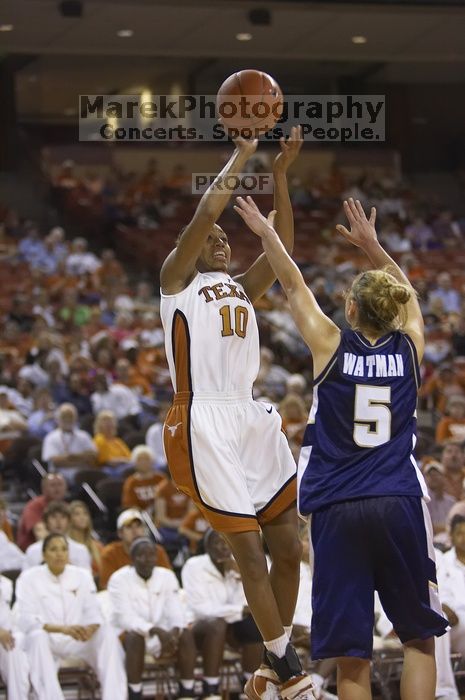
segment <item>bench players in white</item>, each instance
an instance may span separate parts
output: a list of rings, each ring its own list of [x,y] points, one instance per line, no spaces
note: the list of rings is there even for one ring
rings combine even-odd
[[[102,700],[127,700],[127,682],[123,658],[124,654],[115,629],[104,622],[97,600],[96,589],[91,573],[82,568],[68,564],[68,547],[66,538],[60,534],[50,534],[43,540],[43,565],[30,568],[19,576],[16,586],[18,625],[25,635],[25,650],[28,657],[32,684],[40,700],[64,700],[64,695],[58,681],[57,670],[58,660],[70,657],[84,660],[93,668],[100,683]]]
[[[14,629],[13,618],[10,607],[13,590],[13,583],[7,578],[0,575],[0,676],[6,684],[9,700],[26,700],[29,692],[29,669],[27,657],[22,649],[21,639],[22,635]]]
[[[224,178],[241,172],[247,160],[256,150],[257,142],[238,138],[234,153],[218,177],[203,196],[191,221],[180,235],[177,246],[166,259],[161,271],[161,316],[164,328],[166,351],[175,397],[165,423],[164,443],[171,474],[179,489],[191,497],[214,529],[224,534],[239,566],[249,607],[264,640],[266,651],[264,664],[246,684],[245,692],[251,700],[258,700],[278,689],[283,699],[311,700],[311,680],[305,675],[289,640],[298,588],[301,545],[297,535],[296,498],[296,466],[281,428],[281,420],[274,407],[253,401],[251,389],[259,368],[259,346],[258,331],[253,305],[274,283],[276,277],[262,254],[245,273],[232,277],[228,271],[231,251],[226,233],[216,223],[232,195],[224,185]],[[277,229],[289,251],[293,244],[293,219],[286,178],[287,169],[297,156],[302,142],[300,128],[293,128],[289,141],[281,141],[281,151],[274,162],[274,207],[277,211]],[[261,527],[273,560],[269,576],[259,533]]]

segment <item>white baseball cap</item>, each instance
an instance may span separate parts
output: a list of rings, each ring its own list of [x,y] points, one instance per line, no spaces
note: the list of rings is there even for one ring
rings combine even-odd
[[[116,525],[118,530],[126,525],[131,523],[136,520],[143,522],[143,519],[141,513],[138,509],[131,508],[124,511],[118,516]]]

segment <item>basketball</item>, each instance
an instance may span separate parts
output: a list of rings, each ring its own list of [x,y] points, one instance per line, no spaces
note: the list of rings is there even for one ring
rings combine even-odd
[[[250,138],[268,131],[274,126],[281,116],[283,107],[283,97],[281,89],[273,77],[259,70],[248,69],[233,74],[226,79],[219,89],[217,96],[217,111],[224,125],[233,136],[240,135]]]

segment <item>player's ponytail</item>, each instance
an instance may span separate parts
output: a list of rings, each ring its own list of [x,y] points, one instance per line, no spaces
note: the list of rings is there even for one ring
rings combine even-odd
[[[369,328],[377,331],[388,332],[402,327],[406,320],[406,310],[405,306],[411,298],[412,290],[405,284],[399,282],[386,270],[370,270],[357,276],[351,288],[351,295],[357,303],[358,317],[358,323],[361,328]]]

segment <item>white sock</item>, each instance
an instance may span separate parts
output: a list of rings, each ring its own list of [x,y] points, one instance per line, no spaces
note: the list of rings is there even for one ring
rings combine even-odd
[[[186,690],[192,690],[194,687],[194,679],[181,679],[180,682],[182,687]]]
[[[322,689],[324,683],[324,679],[320,674],[316,673],[312,673],[312,680],[315,686],[318,691]]]
[[[218,685],[219,683],[219,677],[208,677],[204,676],[203,679],[209,685]]]
[[[289,625],[291,626],[284,626],[284,630],[290,639],[291,639],[292,633],[293,625]]]
[[[264,641],[264,645],[266,649],[274,654],[279,658],[281,658],[285,656],[287,644],[289,643],[289,637],[285,631],[281,636],[277,638],[272,640]]]
[[[142,690],[142,683],[133,684],[129,683],[128,686],[133,692],[141,692]]]

